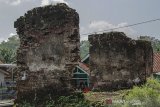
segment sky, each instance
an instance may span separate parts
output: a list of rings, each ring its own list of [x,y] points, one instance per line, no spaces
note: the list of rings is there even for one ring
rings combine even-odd
[[[55,4],[61,2],[61,3],[65,3],[76,10],[79,14],[80,18],[80,30],[81,40],[85,40],[89,37],[88,36],[83,34],[90,33],[96,33],[96,32],[105,30],[113,28],[122,27],[128,25],[137,23],[149,20],[156,19],[160,18],[159,9],[160,11],[160,0],[0,0],[0,41],[6,40],[9,37],[16,34],[16,30],[14,27],[14,21],[16,21],[19,17],[24,15],[28,10],[30,10],[35,7],[43,6],[51,4]],[[158,39],[160,39],[160,21],[156,21],[156,22],[149,23],[132,27],[120,29],[116,30],[125,32],[128,36],[135,39],[139,36],[149,36],[154,37]]]

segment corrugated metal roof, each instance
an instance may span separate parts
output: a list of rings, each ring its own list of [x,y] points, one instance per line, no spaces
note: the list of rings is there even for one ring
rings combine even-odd
[[[154,73],[159,72],[160,72],[160,53],[154,53],[153,56],[153,72],[156,72]]]

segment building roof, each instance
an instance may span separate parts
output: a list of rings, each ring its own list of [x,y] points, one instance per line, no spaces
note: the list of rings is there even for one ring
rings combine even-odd
[[[7,68],[16,67],[18,65],[14,64],[0,64],[0,69],[2,67]]]
[[[88,66],[81,62],[80,61],[78,66],[89,74],[90,74],[90,70]]]
[[[153,72],[155,73],[160,72],[160,53],[154,53],[153,56]]]
[[[0,73],[3,73],[5,75],[9,75],[9,72],[4,70],[0,69]]]
[[[0,72],[6,74],[4,75],[8,75],[11,74],[13,69],[16,68],[16,64],[0,64]]]
[[[89,54],[88,54],[80,61],[83,62],[88,58],[89,58]]]

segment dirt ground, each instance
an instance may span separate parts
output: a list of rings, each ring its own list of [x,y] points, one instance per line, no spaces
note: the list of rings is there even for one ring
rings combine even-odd
[[[95,102],[96,101],[106,101],[107,99],[111,99],[112,101],[117,100],[123,100],[125,95],[127,94],[129,90],[119,90],[121,91],[109,92],[95,92],[89,91],[91,92],[84,93],[84,95],[87,100]]]

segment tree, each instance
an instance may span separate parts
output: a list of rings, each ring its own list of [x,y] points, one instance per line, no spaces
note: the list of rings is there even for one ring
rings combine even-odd
[[[16,50],[19,46],[19,39],[17,35],[13,35],[15,36],[9,37],[7,41],[2,41],[0,45],[0,48],[6,48]]]
[[[19,46],[19,39],[17,35],[13,35],[15,36],[9,37],[7,41],[2,41],[0,44],[0,60],[4,63],[15,63],[16,61],[16,51]]]
[[[13,50],[5,48],[0,48],[0,60],[4,63],[15,63],[16,61],[16,54]]]
[[[89,44],[90,46],[89,41],[85,40],[83,41],[81,41],[80,46],[80,54],[81,58],[84,58],[89,52]]]
[[[152,45],[153,51],[156,52],[160,52],[160,40],[156,39],[155,37],[145,36],[141,36],[137,38],[140,40],[150,41]]]

